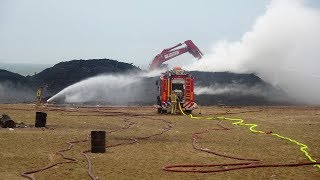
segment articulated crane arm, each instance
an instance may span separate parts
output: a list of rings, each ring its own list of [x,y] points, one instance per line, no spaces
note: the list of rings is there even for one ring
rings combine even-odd
[[[149,68],[151,70],[153,70],[161,67],[162,63],[163,63],[175,57],[183,54],[187,52],[188,52],[194,56],[196,58],[201,59],[203,55],[203,54],[199,49],[191,40],[188,40],[183,43],[179,43],[179,44],[173,47],[166,49],[165,49],[153,59]],[[182,48],[178,49],[174,49],[176,48],[183,45],[184,44],[187,46]]]

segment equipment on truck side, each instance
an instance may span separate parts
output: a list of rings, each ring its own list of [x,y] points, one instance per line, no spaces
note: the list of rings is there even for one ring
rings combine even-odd
[[[157,105],[158,111],[158,113],[166,113],[168,109],[170,109],[171,105],[171,101],[170,97],[173,91],[177,96],[177,99],[183,111],[187,113],[191,113],[194,108],[195,105],[194,100],[194,79],[190,73],[184,70],[179,67],[175,67],[174,69],[161,74],[160,79],[156,81],[157,87],[158,85],[159,94],[157,97],[158,107]]]
[[[149,69],[152,70],[165,67],[167,66],[161,63],[163,63],[175,57],[183,54],[187,52],[188,52],[194,56],[196,58],[201,59],[203,55],[201,51],[199,49],[191,40],[188,40],[183,43],[180,43],[173,47],[165,49],[159,54],[157,55],[156,56],[151,63]],[[178,49],[174,49],[176,48],[183,45],[184,44],[187,46],[182,48]]]

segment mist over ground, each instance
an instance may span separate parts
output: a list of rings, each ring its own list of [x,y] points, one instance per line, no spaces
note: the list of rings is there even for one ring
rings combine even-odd
[[[247,84],[232,83],[232,84],[223,85],[219,84],[215,84],[208,86],[195,86],[195,94],[198,96],[205,95],[209,95],[209,96],[213,95],[219,97],[219,96],[240,97],[246,97],[250,98],[255,97],[258,99],[262,98],[266,100],[271,104],[300,104],[286,95],[288,94],[284,93],[281,89],[274,88],[265,84],[245,85]],[[239,102],[240,105],[243,102]],[[237,103],[232,103],[235,104]]]
[[[303,103],[310,104],[320,104],[320,75],[319,71],[320,65],[320,53],[319,49],[320,45],[320,10],[306,6],[304,0],[273,0],[269,5],[264,15],[257,18],[251,30],[245,33],[239,41],[231,42],[224,40],[217,43],[213,46],[211,53],[205,55],[203,59],[185,67],[187,70],[194,70],[215,72],[220,71],[229,71],[237,73],[254,73],[264,80],[277,87],[279,87],[286,92],[292,97]]]
[[[35,101],[35,92],[30,89],[31,88],[24,86],[26,85],[18,84],[14,84],[10,82],[1,82],[0,85],[0,103],[11,103],[26,102],[30,102]]]

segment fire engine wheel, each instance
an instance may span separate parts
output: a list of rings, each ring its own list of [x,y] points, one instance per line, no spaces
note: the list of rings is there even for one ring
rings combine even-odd
[[[192,110],[186,110],[185,113],[187,114],[191,114],[192,112]]]

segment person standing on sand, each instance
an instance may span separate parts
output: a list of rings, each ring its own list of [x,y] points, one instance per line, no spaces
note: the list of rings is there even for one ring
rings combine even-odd
[[[171,114],[176,114],[177,102],[177,96],[175,92],[173,90],[171,96],[170,94],[171,104]]]
[[[43,88],[41,86],[37,91],[37,104],[41,104],[42,96],[42,92]]]

